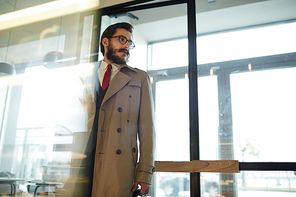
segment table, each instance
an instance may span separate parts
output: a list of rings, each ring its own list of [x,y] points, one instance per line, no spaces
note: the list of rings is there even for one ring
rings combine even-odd
[[[37,195],[37,190],[39,187],[46,186],[52,186],[50,185],[57,187],[57,185],[62,185],[62,183],[55,182],[39,181],[26,181],[29,183],[34,183],[32,184],[36,185],[34,192],[34,197]],[[30,185],[28,185],[28,192],[30,188]]]
[[[16,186],[15,182],[18,181],[25,181],[25,179],[21,178],[16,178],[4,177],[0,177],[0,184],[9,184],[11,186],[11,190],[10,195],[11,197],[14,196],[15,196],[16,192]]]

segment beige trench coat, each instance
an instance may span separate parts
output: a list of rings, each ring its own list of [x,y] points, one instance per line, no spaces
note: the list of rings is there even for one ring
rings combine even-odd
[[[154,171],[154,162],[155,134],[153,117],[154,115],[150,79],[147,73],[138,69],[124,65],[121,69],[113,78],[109,86],[101,105],[98,123],[98,129],[96,146],[95,161],[93,178],[92,197],[126,197],[131,196],[131,189],[134,181],[151,183],[152,174]],[[87,109],[89,118],[88,123],[89,129],[93,124],[96,108],[95,104],[96,96],[95,91],[95,85],[92,84],[87,86],[94,89],[89,91],[93,93],[92,98],[93,102],[89,103]],[[100,62],[93,69],[95,74]],[[97,80],[93,75],[90,81],[93,82]]]

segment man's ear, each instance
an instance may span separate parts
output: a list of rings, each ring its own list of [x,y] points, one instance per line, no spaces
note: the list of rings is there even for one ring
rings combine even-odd
[[[105,37],[105,38],[102,39],[102,43],[104,47],[107,47],[109,44],[109,39]]]

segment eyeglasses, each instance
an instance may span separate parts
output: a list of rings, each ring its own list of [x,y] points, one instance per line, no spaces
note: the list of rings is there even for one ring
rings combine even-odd
[[[125,36],[120,35],[120,36],[109,37],[112,38],[117,38],[118,37],[119,38],[119,42],[123,45],[127,43],[127,41],[129,45],[129,49],[133,49],[135,46],[135,45],[132,40],[128,40]]]

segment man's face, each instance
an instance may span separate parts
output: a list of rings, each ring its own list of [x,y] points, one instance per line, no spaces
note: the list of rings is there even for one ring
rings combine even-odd
[[[127,41],[124,45],[119,42],[119,38],[115,36],[123,36],[127,38],[129,40],[131,40],[131,33],[124,29],[120,28],[118,28],[116,32],[112,37],[116,37],[108,39],[108,44],[106,44],[106,52],[105,57],[111,62],[118,64],[126,64],[127,60],[128,62],[129,54],[129,45]]]

